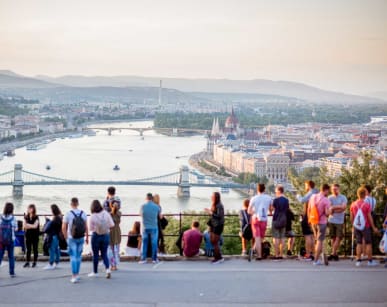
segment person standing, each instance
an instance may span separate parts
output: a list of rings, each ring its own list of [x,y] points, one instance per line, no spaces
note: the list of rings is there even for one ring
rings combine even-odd
[[[98,277],[98,269],[99,255],[100,253],[106,270],[106,278],[110,279],[111,275],[109,260],[107,253],[110,241],[110,229],[114,227],[115,225],[111,215],[105,210],[103,208],[101,204],[98,200],[94,200],[91,205],[91,215],[89,221],[89,231],[92,233],[91,244],[93,255],[93,272],[87,275],[90,277]]]
[[[194,221],[191,226],[191,229],[185,231],[182,237],[183,256],[187,257],[192,257],[199,256],[201,243],[203,238],[203,236],[199,229],[200,225],[198,221]]]
[[[248,212],[252,217],[251,225],[254,239],[255,238],[255,248],[257,255],[256,260],[262,260],[262,243],[264,239],[267,226],[267,219],[269,208],[272,203],[272,199],[269,195],[265,194],[265,185],[261,183],[257,187],[257,195],[252,198],[248,208]]]
[[[71,210],[67,212],[64,218],[62,225],[62,232],[65,239],[67,240],[72,272],[72,277],[70,281],[72,283],[77,283],[80,279],[79,275],[82,258],[83,247],[84,243],[88,244],[89,240],[88,228],[87,221],[87,215],[83,211],[79,209],[79,199],[75,197],[71,199]]]
[[[287,212],[286,229],[286,237],[288,238],[287,245],[287,256],[292,256],[292,252],[294,247],[295,239],[295,234],[292,228],[292,224],[295,219],[295,216],[292,210],[289,208]]]
[[[121,233],[120,225],[121,217],[121,213],[118,206],[118,203],[114,201],[112,207],[111,216],[114,223],[114,227],[110,229],[110,243],[108,251],[111,268],[112,271],[116,271],[118,265],[120,261],[120,255]]]
[[[153,202],[160,207],[160,214],[158,220],[158,250],[161,255],[164,255],[165,253],[165,246],[164,239],[163,228],[161,224],[161,222],[163,219],[162,213],[161,200],[159,194],[154,194],[153,197]]]
[[[15,218],[13,214],[14,208],[13,203],[7,202],[4,207],[3,214],[0,219],[0,265],[1,265],[5,251],[7,251],[8,256],[9,268],[9,273],[11,277],[15,277],[15,265],[14,250],[15,232],[17,228],[17,223]]]
[[[242,256],[247,256],[247,245],[248,241],[253,241],[251,226],[251,216],[248,212],[248,209],[250,201],[249,199],[245,199],[243,202],[243,207],[240,211],[239,213],[240,225],[240,234],[242,245]],[[252,242],[252,246],[254,243]]]
[[[313,230],[315,243],[315,254],[316,258],[312,265],[323,265],[321,264],[329,265],[328,259],[326,255],[323,251],[323,245],[325,240],[327,225],[327,217],[329,214],[330,207],[330,203],[327,197],[330,191],[330,186],[327,184],[323,184],[320,190],[320,193],[312,195],[309,201],[308,210],[308,218]],[[322,256],[323,262],[319,258]]]
[[[364,187],[360,187],[357,192],[358,199],[351,204],[350,211],[350,216],[352,225],[354,225],[354,221],[359,209],[360,209],[365,220],[364,229],[360,230],[355,227],[355,231],[354,229],[356,240],[356,258],[357,256],[356,266],[361,266],[361,256],[362,252],[367,254],[368,262],[368,266],[374,266],[378,265],[377,262],[372,259],[372,229],[377,235],[379,232],[375,225],[371,213],[371,208],[370,204],[365,201],[367,195],[367,191]],[[363,250],[363,240],[365,243],[367,249]]]
[[[318,193],[318,191],[315,187],[315,183],[311,180],[305,181],[305,188],[306,194],[303,196],[297,195],[297,199],[303,206],[303,213],[301,217],[301,221],[302,233],[305,239],[305,247],[306,253],[303,259],[307,261],[314,261],[313,250],[314,243],[313,236],[313,232],[310,226],[308,219],[308,204],[311,196]]]
[[[33,259],[32,268],[36,267],[36,263],[38,258],[38,248],[40,232],[39,218],[36,212],[36,207],[33,203],[28,206],[27,212],[24,216],[24,224],[23,226],[25,230],[26,246],[26,262],[23,267],[25,268],[30,267],[31,255],[32,250],[34,255]]]
[[[156,265],[159,261],[157,257],[158,233],[158,219],[160,218],[161,212],[160,207],[153,202],[153,196],[150,192],[146,196],[146,203],[142,205],[140,211],[140,215],[142,218],[142,228],[143,226],[142,235],[142,252],[141,259],[138,264],[145,264],[147,261],[148,245],[149,239],[151,243],[152,257],[152,262]]]
[[[114,186],[110,186],[107,190],[107,195],[105,200],[103,206],[106,211],[111,212],[113,202],[116,202],[118,206],[118,209],[121,209],[121,202],[120,198],[116,195],[116,189]]]
[[[284,190],[283,186],[277,186],[275,190],[276,197],[270,206],[270,213],[274,212],[272,226],[272,232],[275,252],[275,256],[274,260],[283,260],[283,252],[285,244],[286,227],[287,219],[287,212],[289,209],[289,203],[288,199],[284,195]]]
[[[129,231],[128,236],[127,242],[126,255],[129,256],[139,257],[141,254],[142,239],[141,232],[141,224],[139,221],[135,221],[133,225],[131,230]]]
[[[338,254],[338,250],[340,246],[341,241],[344,235],[343,229],[344,227],[345,213],[347,205],[347,199],[344,195],[340,194],[340,185],[336,183],[332,185],[331,192],[332,193],[328,198],[331,204],[330,211],[330,215],[328,220],[329,224],[329,232],[332,242],[332,254],[328,258],[329,261],[338,261],[339,259]]]
[[[211,262],[214,264],[218,264],[224,262],[224,259],[221,254],[219,241],[223,232],[225,220],[224,215],[224,207],[221,201],[221,197],[219,192],[214,192],[212,195],[212,204],[211,208],[205,208],[204,211],[211,215],[211,217],[208,223],[210,228],[210,240],[214,248],[214,260]]]
[[[47,226],[45,228],[45,232],[48,236],[49,240],[49,264],[43,269],[50,270],[54,269],[58,266],[60,259],[60,253],[59,242],[60,234],[62,227],[62,214],[59,208],[56,204],[51,205],[52,217],[48,222]]]

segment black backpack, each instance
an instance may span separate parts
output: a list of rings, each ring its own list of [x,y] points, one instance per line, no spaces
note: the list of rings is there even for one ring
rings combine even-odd
[[[72,238],[77,239],[82,238],[85,236],[86,228],[84,219],[82,217],[83,211],[81,211],[79,215],[76,215],[72,210],[71,212],[74,216],[74,218],[72,222],[71,233]]]
[[[245,224],[243,228],[242,229],[242,237],[246,240],[251,240],[253,236],[252,231],[251,225],[246,212],[247,211],[243,210],[242,213]]]

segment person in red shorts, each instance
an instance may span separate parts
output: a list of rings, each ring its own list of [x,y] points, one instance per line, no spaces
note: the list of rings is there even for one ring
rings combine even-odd
[[[265,194],[265,184],[258,184],[257,189],[257,195],[252,198],[249,205],[248,210],[248,214],[252,215],[252,220],[251,224],[252,228],[253,236],[255,239],[255,249],[257,253],[257,257],[256,260],[262,260],[262,242],[265,236],[267,225],[267,217],[269,210],[269,208],[272,203],[272,199],[269,195]]]

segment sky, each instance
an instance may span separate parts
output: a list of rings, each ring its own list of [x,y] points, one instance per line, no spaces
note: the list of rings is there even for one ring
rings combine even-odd
[[[163,0],[105,0],[65,0],[0,0],[0,69],[7,69],[30,76],[41,74],[53,76],[82,74],[87,75],[131,75],[165,77],[248,79],[264,79],[296,81],[336,91],[360,94],[387,90],[387,0]]]

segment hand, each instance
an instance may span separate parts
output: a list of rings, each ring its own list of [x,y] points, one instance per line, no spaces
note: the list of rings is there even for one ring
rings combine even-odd
[[[86,237],[85,242],[88,246],[89,243],[89,239],[90,238]]]
[[[379,232],[378,228],[374,227],[373,230],[375,234],[379,234]]]
[[[211,210],[208,208],[204,208],[204,211],[207,213],[211,213]]]

